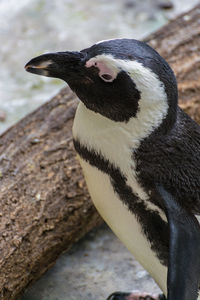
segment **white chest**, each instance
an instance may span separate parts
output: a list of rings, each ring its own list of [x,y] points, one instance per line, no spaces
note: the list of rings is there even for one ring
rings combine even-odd
[[[111,163],[114,167],[119,169],[121,173],[126,179],[126,184],[131,187],[135,195],[146,202],[146,207],[159,211],[158,207],[157,207],[148,201],[148,196],[138,182],[136,170],[136,164],[134,158],[134,152],[139,146],[142,140],[151,133],[154,128],[155,124],[162,122],[154,116],[155,120],[153,120],[152,113],[148,116],[148,110],[146,110],[146,114],[142,114],[138,113],[137,118],[132,118],[128,123],[119,122],[115,122],[96,113],[86,108],[84,104],[80,103],[77,110],[73,127],[73,137],[76,139],[89,150],[91,149],[102,156],[106,160]]]
[[[152,276],[162,290],[166,293],[167,272],[167,268],[160,264],[159,260],[151,249],[149,243],[145,237],[142,233],[141,227],[134,215],[133,215],[121,201],[113,190],[110,180],[109,176],[92,166],[84,160],[80,159],[80,162],[83,170],[90,194],[95,206],[103,218],[109,226],[118,237],[128,249],[143,266]]]
[[[127,183],[138,197],[146,202],[147,207],[159,210],[148,202],[148,196],[137,181],[137,175],[135,170],[135,166],[133,149],[137,149],[142,139],[149,129],[145,124],[134,120],[126,124],[114,122],[89,110],[81,103],[78,108],[75,119],[73,129],[73,135],[82,145],[87,146],[87,150],[94,149],[96,153],[101,155],[115,167],[120,169],[121,173],[126,177]],[[114,191],[109,176],[99,170],[80,158],[80,162],[83,169],[86,180],[91,197],[97,209],[106,222],[120,239],[133,254],[136,258],[153,277],[159,285],[162,290],[166,293],[167,270],[159,261],[150,247],[150,244],[142,233],[141,227],[136,218],[127,208],[122,202]]]

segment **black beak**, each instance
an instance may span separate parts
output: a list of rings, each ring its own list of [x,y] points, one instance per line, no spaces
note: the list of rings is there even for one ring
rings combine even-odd
[[[68,77],[69,78],[78,73],[80,73],[80,71],[83,67],[85,63],[85,59],[84,55],[80,52],[69,52],[67,51],[65,52],[49,53],[41,55],[30,60],[25,66],[26,71],[36,74],[44,76],[59,78],[65,80],[66,82]]]

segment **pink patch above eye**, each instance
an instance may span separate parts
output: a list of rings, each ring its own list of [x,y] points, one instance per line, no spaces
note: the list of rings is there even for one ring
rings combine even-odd
[[[99,75],[102,79],[103,80],[107,82],[111,82],[115,79],[117,75],[115,71],[108,66],[107,65],[105,62],[101,61],[89,61],[86,63],[86,67],[89,68],[93,66],[99,69]]]

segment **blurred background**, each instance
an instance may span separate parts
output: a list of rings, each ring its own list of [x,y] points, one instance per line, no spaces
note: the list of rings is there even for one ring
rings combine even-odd
[[[0,0],[0,110],[0,133],[4,131],[7,127],[13,124],[29,112],[33,110],[41,104],[50,99],[65,84],[58,80],[41,77],[26,73],[23,68],[26,62],[33,57],[49,51],[72,50],[80,50],[91,45],[97,41],[110,38],[123,37],[141,39],[159,28],[177,15],[193,7],[200,0],[109,0],[111,1],[103,0],[54,0],[50,1],[46,0]]]
[[[97,0],[59,0],[55,1],[41,0],[0,0],[0,130],[0,134],[20,119],[56,94],[65,84],[61,81],[31,74],[24,71],[24,65],[33,57],[46,52],[69,50],[80,50],[91,45],[100,40],[121,37],[140,39],[157,30],[171,19],[195,6],[200,0]],[[105,225],[90,233],[73,247],[69,253],[61,256],[54,267],[45,274],[40,280],[27,290],[21,300],[75,300],[82,299],[86,300],[105,299],[108,294],[116,290],[127,290],[140,289],[150,292],[155,292],[159,290],[149,276],[139,265],[130,254]]]

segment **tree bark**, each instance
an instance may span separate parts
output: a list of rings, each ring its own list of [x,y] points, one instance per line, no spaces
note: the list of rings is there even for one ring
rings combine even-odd
[[[172,21],[167,25],[163,27],[155,33],[149,36],[145,41],[149,43],[154,48],[165,58],[175,72],[178,84],[179,96],[179,104],[196,122],[200,123],[200,5],[197,5],[193,10],[181,15],[176,19]]]
[[[0,283],[1,299],[14,299],[27,284],[41,276],[54,262],[61,252],[68,249],[77,240],[101,221],[89,198],[85,183],[82,176],[73,146],[71,131],[77,101],[74,94],[68,88],[63,90],[53,99],[25,118],[1,136],[0,141],[0,195],[1,199],[0,210]]]
[[[38,278],[51,266],[62,251],[69,249],[73,243],[79,239],[87,232],[102,221],[91,202],[87,190],[73,147],[71,131],[75,110],[78,102],[75,95],[71,92],[69,88],[65,88],[53,99],[29,115],[5,132],[0,138],[0,195],[1,199],[0,208],[0,300],[11,300],[16,299],[27,285]],[[181,106],[198,122],[200,122],[199,100],[200,90],[200,4],[196,8],[174,20],[146,40],[170,63],[177,76]]]

